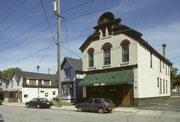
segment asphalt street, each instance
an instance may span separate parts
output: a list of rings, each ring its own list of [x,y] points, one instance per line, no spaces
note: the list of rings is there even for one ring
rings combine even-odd
[[[30,108],[26,108],[22,106],[0,106],[0,114],[2,114],[5,121],[8,122],[121,122],[154,122],[170,122],[168,121],[175,122],[179,122],[180,120],[180,112],[170,111],[166,111],[148,110],[141,110],[137,112],[115,112],[108,114],[102,114],[90,112],[85,112],[69,111],[65,111],[57,109],[42,109]]]
[[[126,111],[122,111],[110,113],[101,114],[92,112],[78,112],[75,110],[66,110],[51,108],[53,109],[45,109],[27,108],[24,106],[4,105],[0,106],[0,113],[3,117],[6,122],[180,122],[180,98],[173,98],[171,99],[163,102],[157,103],[153,103],[138,109],[138,111],[129,111],[130,108],[123,108],[124,110],[127,109]]]

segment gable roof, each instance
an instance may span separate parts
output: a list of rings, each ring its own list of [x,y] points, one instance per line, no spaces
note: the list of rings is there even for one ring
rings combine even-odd
[[[62,63],[61,68],[63,67],[66,61],[67,61],[71,64],[75,71],[82,71],[82,60],[80,59],[76,59],[68,57],[65,57]]]
[[[32,72],[20,71],[16,71],[13,73],[17,76],[15,77],[20,77],[34,79],[49,80],[51,81],[52,86],[57,86],[57,80],[55,79],[57,79],[55,74],[51,74],[37,73]]]
[[[142,38],[141,39],[142,34],[134,29],[131,28],[125,25],[120,24],[121,19],[115,19],[114,17],[114,20],[110,21],[107,23],[95,26],[94,28],[95,30],[93,34],[89,36],[86,40],[81,46],[79,49],[82,51],[80,52],[84,52],[87,47],[94,41],[96,41],[100,40],[100,32],[98,32],[100,28],[104,27],[108,25],[113,25],[112,31],[113,33],[113,35],[118,35],[123,33],[124,34],[134,39],[144,46],[146,48],[155,55],[161,60],[168,64],[172,66],[172,64],[169,60],[164,57],[158,52]],[[104,15],[103,13],[102,17]]]
[[[9,79],[5,77],[1,76],[3,77],[0,77],[0,81],[5,82],[3,83],[8,83],[9,81]]]

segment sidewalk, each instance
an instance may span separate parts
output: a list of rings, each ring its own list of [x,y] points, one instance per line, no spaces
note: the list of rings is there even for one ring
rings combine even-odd
[[[123,112],[132,113],[136,113],[140,111],[140,109],[132,107],[118,107],[114,109],[114,112]],[[76,110],[78,109],[73,106],[67,106],[57,107],[53,106],[50,108],[55,109],[63,110],[70,111],[78,111]]]
[[[140,109],[133,107],[118,107],[114,109],[114,112],[123,112],[132,113],[136,113],[140,111]],[[51,109],[55,109],[69,111],[76,111],[77,109],[76,110],[75,106],[65,106],[59,107],[51,106]],[[4,102],[3,105],[8,106],[18,106],[25,107],[25,104],[23,103],[10,103]]]
[[[14,102],[16,103],[3,102],[2,105],[9,106],[25,106],[25,104],[24,103]]]

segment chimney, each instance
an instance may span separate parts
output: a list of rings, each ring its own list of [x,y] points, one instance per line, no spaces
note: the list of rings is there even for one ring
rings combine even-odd
[[[51,70],[52,69],[48,68],[48,74],[51,74]]]
[[[166,57],[166,43],[164,43],[162,44],[163,52],[163,57],[167,58]]]

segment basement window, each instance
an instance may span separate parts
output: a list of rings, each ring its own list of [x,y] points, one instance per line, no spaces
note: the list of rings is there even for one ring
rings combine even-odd
[[[24,94],[24,98],[28,98],[28,94]]]

